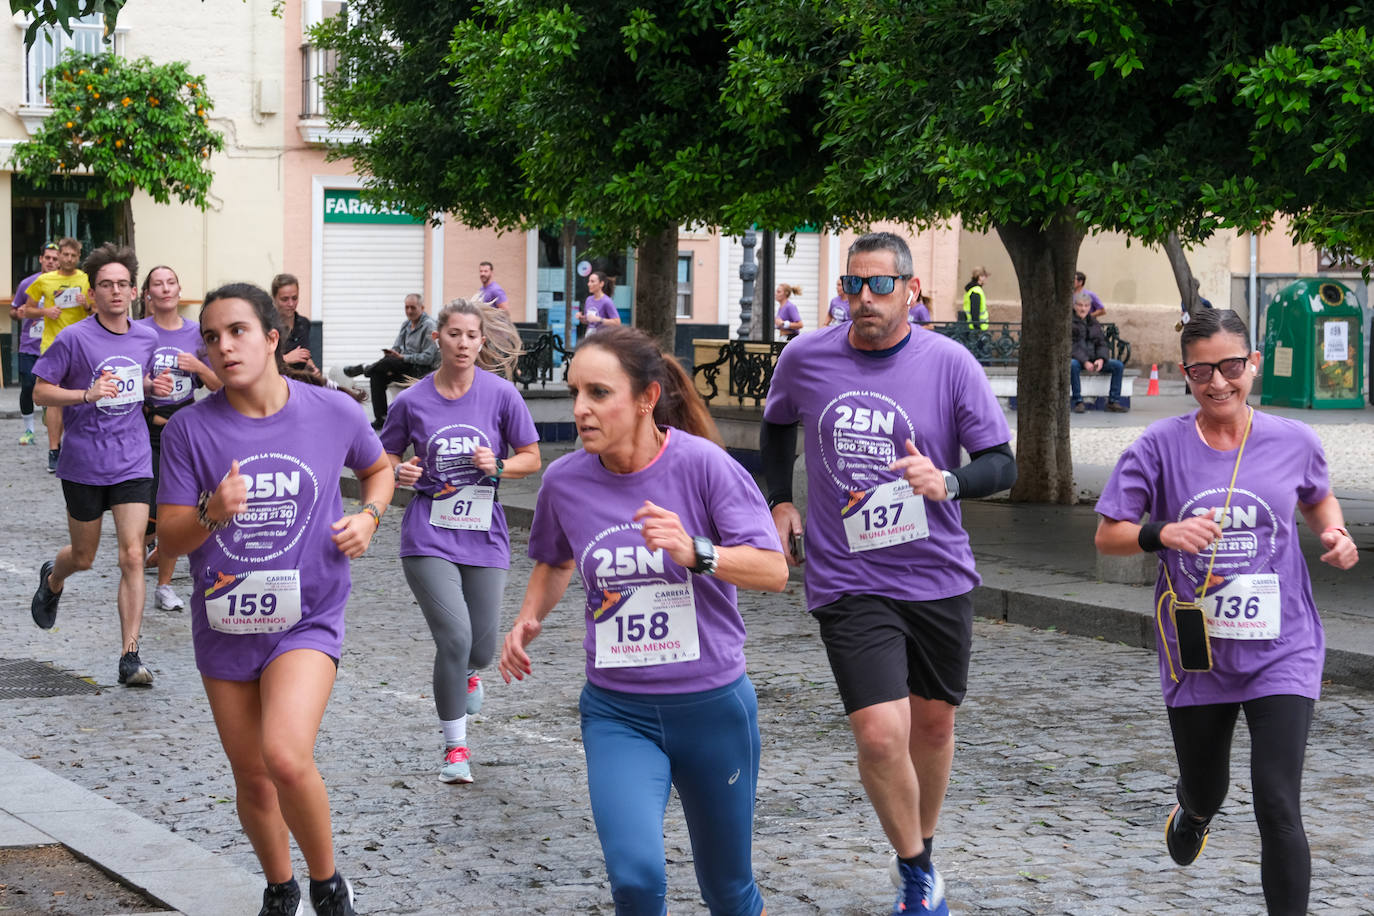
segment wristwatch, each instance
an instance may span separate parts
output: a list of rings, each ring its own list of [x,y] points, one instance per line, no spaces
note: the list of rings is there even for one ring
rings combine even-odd
[[[692,537],[692,542],[695,554],[695,565],[691,568],[691,572],[702,575],[713,575],[716,571],[718,559],[716,547],[709,538],[701,536]]]
[[[492,476],[498,479],[502,477],[504,470],[504,463],[503,459],[497,458],[495,464],[495,474]]]
[[[949,470],[942,471],[945,488],[947,501],[952,501],[958,498],[959,492],[959,483],[957,477]]]

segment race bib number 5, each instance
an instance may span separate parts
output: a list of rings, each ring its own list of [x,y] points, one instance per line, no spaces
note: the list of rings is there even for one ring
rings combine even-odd
[[[1277,574],[1255,574],[1232,576],[1221,589],[1207,594],[1202,601],[1208,635],[1215,639],[1265,640],[1279,639],[1281,629],[1280,590]]]
[[[260,570],[230,578],[233,583],[225,585],[218,582],[210,589],[214,597],[206,596],[205,606],[207,620],[212,629],[223,633],[244,634],[272,633],[288,630],[301,620],[302,612],[299,569],[282,570]]]
[[[923,497],[915,494],[906,479],[898,479],[875,487],[851,502],[842,512],[845,533],[850,552],[854,553],[886,547],[928,537],[929,533]]]

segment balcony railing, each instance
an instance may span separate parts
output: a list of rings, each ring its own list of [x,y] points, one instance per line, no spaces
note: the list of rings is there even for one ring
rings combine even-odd
[[[324,78],[335,73],[338,65],[337,51],[307,45],[301,48],[302,58],[302,104],[300,118],[324,118],[328,115],[324,95]]]
[[[24,74],[23,106],[31,108],[48,108],[48,94],[52,86],[52,71],[66,50],[73,49],[82,53],[100,53],[108,51],[123,55],[123,32],[116,32],[111,43],[107,45],[104,39],[104,26],[102,21],[79,21],[72,23],[73,32],[69,36],[61,27],[49,26],[39,31],[32,46],[27,50]],[[97,17],[84,17],[89,20]]]

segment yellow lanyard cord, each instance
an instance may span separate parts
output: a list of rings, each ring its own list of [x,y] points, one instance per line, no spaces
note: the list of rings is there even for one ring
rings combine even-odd
[[[1221,538],[1217,538],[1213,543],[1206,576],[1203,581],[1201,591],[1197,596],[1196,602],[1181,602],[1174,589],[1167,565],[1167,561],[1162,561],[1167,589],[1157,602],[1156,617],[1161,646],[1164,652],[1169,669],[1171,678],[1176,684],[1179,680],[1175,672],[1163,626],[1162,619],[1163,606],[1167,599],[1172,599],[1170,606],[1171,620],[1175,620],[1175,632],[1177,628],[1174,612],[1177,607],[1194,608],[1200,609],[1210,583],[1216,554],[1220,546]],[[1253,422],[1254,411],[1251,407],[1246,426],[1238,451],[1223,510],[1222,521],[1227,519],[1242,456]]]

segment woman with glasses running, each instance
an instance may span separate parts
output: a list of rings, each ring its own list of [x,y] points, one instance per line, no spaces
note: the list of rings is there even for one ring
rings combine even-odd
[[[586,681],[579,704],[591,804],[618,915],[663,916],[666,892],[663,818],[670,791],[676,787],[684,811],[703,900],[715,916],[759,916],[764,904],[751,870],[752,827],[760,748],[756,695],[745,669],[745,628],[736,603],[736,587],[780,592],[788,582],[786,561],[762,495],[748,474],[718,444],[714,423],[682,367],[636,328],[614,327],[601,330],[578,347],[567,377],[582,448],[549,465],[531,526],[529,554],[536,561],[519,614],[506,638],[498,668],[507,680],[532,674],[527,648],[577,572],[586,594]]]
[[[500,481],[536,474],[541,464],[538,433],[522,396],[506,377],[519,354],[520,341],[506,311],[458,298],[439,311],[434,334],[442,361],[435,372],[399,394],[387,414],[380,438],[399,483],[415,488],[416,496],[407,506],[401,529],[400,556],[406,579],[429,626],[436,647],[432,685],[446,751],[437,774],[444,783],[473,782],[467,736],[468,715],[479,712],[485,690],[476,671],[492,662],[499,633],[499,619],[510,560],[509,536],[505,515],[497,497]],[[404,453],[413,447],[414,457],[403,461]]]
[[[1330,485],[1322,446],[1313,431],[1301,422],[1259,413],[1245,403],[1260,364],[1242,319],[1232,310],[1202,310],[1182,330],[1182,367],[1199,409],[1152,425],[1121,457],[1098,502],[1097,549],[1112,556],[1151,551],[1160,557],[1156,612],[1160,677],[1179,766],[1177,801],[1164,826],[1169,854],[1180,865],[1192,864],[1206,844],[1210,823],[1228,793],[1231,737],[1242,709],[1252,738],[1251,777],[1255,814],[1261,837],[1261,879],[1269,914],[1306,914],[1310,879],[1310,857],[1300,810],[1301,769],[1323,668],[1324,636],[1298,540],[1295,510],[1321,539],[1322,561],[1343,570],[1354,566],[1358,554]]]

